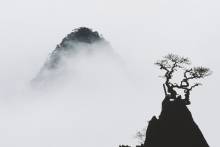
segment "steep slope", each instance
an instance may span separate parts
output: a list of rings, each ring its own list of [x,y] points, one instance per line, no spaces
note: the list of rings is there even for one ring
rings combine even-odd
[[[67,73],[68,68],[74,68],[74,64],[80,60],[82,58],[88,58],[92,57],[96,58],[98,54],[98,58],[103,58],[108,59],[112,61],[114,60],[117,62],[119,58],[118,59],[119,56],[114,52],[112,47],[111,46],[97,31],[93,31],[93,30],[85,27],[81,27],[77,29],[76,29],[72,32],[62,39],[61,43],[56,46],[56,47],[49,56],[40,71],[37,75],[32,81],[32,84],[37,85],[35,84],[48,83],[48,81],[53,81],[61,76],[65,73]],[[75,69],[70,69],[73,70]]]
[[[101,45],[110,47],[110,44],[102,37],[101,37],[99,33],[90,29],[85,27],[81,27],[81,28],[76,29],[65,37],[61,42],[55,49],[51,54],[47,62],[45,63],[44,68],[53,69],[58,67],[63,57],[68,57],[79,52],[83,50],[87,52],[90,52],[95,51],[90,48],[89,47],[95,44],[99,44]]]
[[[149,123],[146,134],[146,139],[144,145],[144,147],[208,147],[208,145],[202,133],[197,125],[194,121],[192,117],[191,113],[185,104],[181,99],[177,99],[173,101],[168,100],[166,97],[162,104],[162,111],[158,119],[154,116]]]

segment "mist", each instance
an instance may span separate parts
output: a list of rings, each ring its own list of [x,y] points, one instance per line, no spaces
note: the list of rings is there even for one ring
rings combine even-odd
[[[1,144],[5,146],[57,146],[103,146],[103,144],[109,146],[117,146],[125,142],[135,144],[137,141],[135,137],[136,132],[146,126],[147,121],[155,111],[160,109],[159,104],[156,109],[152,107],[152,103],[143,103],[148,96],[148,91],[143,87],[150,86],[145,83],[147,79],[140,75],[136,69],[130,65],[112,48],[108,48],[97,43],[89,46],[89,50],[93,50],[93,53],[87,53],[88,45],[81,44],[77,45],[79,52],[69,57],[63,57],[62,62],[56,70],[50,70],[44,71],[43,75],[38,75],[41,68],[30,67],[26,69],[27,63],[31,65],[32,60],[25,55],[21,61],[17,61],[15,65],[8,63],[4,64],[11,65],[10,70],[5,71],[6,79],[3,75],[1,78],[1,87],[4,89],[1,94],[1,123],[0,121],[1,130],[0,135],[2,139]],[[32,81],[36,76],[39,76],[37,80]],[[42,62],[40,57],[39,62],[43,66]],[[42,61],[46,62],[46,58]]]
[[[57,0],[53,1],[32,1],[28,0],[14,1],[9,1],[2,2],[0,13],[1,18],[0,37],[1,41],[0,54],[0,141],[0,145],[6,147],[32,147],[37,146],[45,147],[77,146],[82,147],[87,146],[98,147],[102,145],[112,147],[121,144],[136,144],[137,140],[133,138],[137,131],[142,130],[154,114],[159,114],[162,100],[164,96],[162,87],[163,79],[157,77],[163,73],[153,64],[156,60],[169,53],[174,53],[191,58],[193,65],[197,66],[202,65],[210,67],[214,74],[202,81],[203,86],[197,88],[192,92],[190,109],[196,122],[202,131],[209,145],[215,147],[219,146],[218,136],[220,119],[218,115],[219,109],[218,86],[220,81],[219,58],[219,13],[219,1],[213,0],[209,1],[188,0],[180,2],[171,0],[163,1],[115,1],[86,0],[80,1]],[[47,83],[45,87],[39,88],[33,88],[30,83],[38,74],[50,54],[65,35],[80,26],[86,26],[98,31],[110,42],[115,53],[120,57],[120,62],[109,54],[97,52],[91,56],[80,53],[75,58],[67,59],[65,71],[61,71],[61,75]]]

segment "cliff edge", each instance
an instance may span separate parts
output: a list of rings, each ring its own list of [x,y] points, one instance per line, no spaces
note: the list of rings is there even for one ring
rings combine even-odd
[[[185,102],[181,99],[176,99],[172,101],[168,98],[165,98],[162,104],[162,110],[160,115],[158,119],[154,116],[149,123],[146,133],[146,137],[145,142],[143,146],[146,147],[209,147],[209,146],[204,137],[202,133],[197,125],[194,121],[191,113],[185,104]]]

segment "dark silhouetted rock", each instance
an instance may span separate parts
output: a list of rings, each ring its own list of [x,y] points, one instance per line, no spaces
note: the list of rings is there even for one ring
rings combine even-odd
[[[146,141],[145,139],[144,147],[207,147],[209,146],[206,141],[202,133],[197,125],[194,121],[192,117],[191,113],[185,104],[183,100],[179,99],[173,100],[175,101],[170,101],[165,98],[162,105],[162,111],[158,119],[154,116],[149,123],[146,133]]]

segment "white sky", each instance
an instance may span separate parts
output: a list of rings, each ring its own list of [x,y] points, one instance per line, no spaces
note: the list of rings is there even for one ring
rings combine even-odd
[[[155,0],[41,0],[0,0],[0,38],[1,42],[0,49],[0,62],[1,72],[0,83],[1,93],[0,98],[2,107],[0,115],[0,131],[0,135],[4,140],[0,142],[0,146],[14,146],[13,142],[18,146],[62,146],[64,141],[66,146],[71,146],[75,145],[82,146],[87,143],[95,146],[105,143],[111,147],[120,144],[133,143],[132,135],[137,129],[141,129],[153,114],[158,114],[163,93],[161,85],[162,80],[157,78],[160,72],[153,64],[154,61],[171,52],[190,57],[195,65],[204,65],[210,67],[215,73],[204,81],[204,85],[193,91],[191,109],[195,120],[201,129],[210,146],[215,147],[219,146],[218,136],[220,119],[218,113],[220,111],[218,93],[220,79],[218,75],[220,74],[219,63],[220,63],[219,52],[220,45],[219,41],[220,37],[220,2],[216,0],[204,1],[206,0],[165,0],[161,1]],[[110,111],[113,107],[101,111],[111,116],[115,123],[115,127],[107,119],[94,135],[91,134],[90,139],[83,133],[77,136],[73,132],[77,130],[73,126],[75,120],[69,119],[71,116],[65,116],[66,111],[70,111],[74,118],[82,113],[91,116],[90,111],[87,107],[80,106],[79,113],[76,112],[72,113],[73,109],[65,109],[67,104],[60,99],[44,101],[31,102],[29,100],[21,98],[25,90],[20,87],[21,83],[27,83],[38,71],[49,54],[67,33],[79,26],[86,26],[98,31],[111,43],[117,53],[121,55],[130,68],[137,81],[137,86],[141,92],[132,100],[132,96],[127,102],[125,97],[120,101],[127,104],[118,104],[114,111]],[[77,125],[88,125],[88,131],[94,132],[94,127],[98,127],[97,123],[103,114],[99,113],[101,106],[102,100],[87,100],[86,105],[97,107],[93,112],[95,121],[85,123],[77,120]],[[52,133],[43,132],[39,133],[38,127],[44,128],[50,132],[49,126],[46,122],[43,109],[50,116],[57,113],[49,122],[54,122],[51,120],[64,120],[51,127]],[[64,126],[68,121],[73,122],[73,124],[67,124],[67,131],[59,126]],[[122,96],[130,95],[130,93],[125,94],[126,88],[119,92]],[[59,136],[56,132],[67,134],[59,140]],[[22,108],[25,102],[26,109],[25,114]],[[19,95],[12,98],[13,93]],[[32,123],[24,126],[24,122]],[[38,111],[43,106],[42,113]],[[100,138],[100,144],[96,141]],[[113,96],[117,95],[115,90]],[[54,108],[58,105],[60,109]],[[129,107],[134,109],[129,111]],[[121,111],[118,115],[117,111]],[[109,132],[107,134],[104,129]],[[100,137],[96,136],[100,133]],[[88,119],[81,119],[84,121]],[[28,140],[31,142],[24,142]]]

